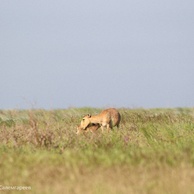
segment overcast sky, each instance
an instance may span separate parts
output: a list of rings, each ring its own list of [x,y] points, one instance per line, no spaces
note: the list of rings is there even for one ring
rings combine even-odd
[[[47,109],[90,106],[95,107],[126,107],[130,108],[179,107],[194,107],[194,0],[88,0],[0,0],[0,109],[10,109],[43,108]]]

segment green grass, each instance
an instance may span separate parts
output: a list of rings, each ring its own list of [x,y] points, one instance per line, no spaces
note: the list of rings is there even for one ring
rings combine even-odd
[[[141,109],[119,109],[122,118],[119,131],[115,128],[111,133],[102,133],[100,129],[95,134],[89,133],[76,136],[76,127],[80,122],[83,115],[89,113],[95,114],[99,113],[102,109],[86,108],[72,108],[65,110],[33,110],[23,111],[16,110],[4,111],[0,111],[0,193],[3,186],[31,186],[31,191],[3,190],[3,193],[39,193],[43,194],[60,193],[69,193],[102,194],[106,193],[121,194],[135,193],[140,194],[170,193],[168,194],[194,193],[194,114],[194,109],[190,108],[164,109],[153,109],[149,110]]]

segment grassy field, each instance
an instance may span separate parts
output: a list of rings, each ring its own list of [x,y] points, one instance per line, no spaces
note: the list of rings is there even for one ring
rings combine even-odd
[[[5,111],[0,111],[0,193],[17,193],[50,194],[56,193],[87,194],[164,194],[194,194],[194,108],[162,109],[119,109],[122,118],[119,131],[115,128],[111,133],[102,133],[100,129],[95,134],[89,133],[76,136],[76,127],[80,122],[83,115],[88,113],[95,114],[99,113],[102,109],[86,108],[72,108],[65,110],[31,110],[21,111],[17,110]]]

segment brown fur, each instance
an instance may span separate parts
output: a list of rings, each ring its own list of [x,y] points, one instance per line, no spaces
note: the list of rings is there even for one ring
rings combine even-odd
[[[77,133],[77,135],[83,132],[83,133],[90,132],[94,133],[94,132],[98,130],[96,129],[100,128],[100,125],[99,124],[90,124],[86,129],[82,129],[81,126],[78,126],[77,129],[76,135]]]
[[[106,127],[108,132],[115,126],[117,126],[118,129],[120,123],[121,117],[118,111],[114,108],[108,108],[110,109],[103,110],[100,114],[93,116],[92,116],[89,114],[84,117],[81,122],[80,127],[81,129],[85,129],[92,124],[97,124],[101,126],[102,130],[103,131],[104,131],[104,127]]]

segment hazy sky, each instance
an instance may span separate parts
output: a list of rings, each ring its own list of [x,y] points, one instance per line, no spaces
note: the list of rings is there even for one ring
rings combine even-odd
[[[0,109],[29,108],[61,108],[90,106],[95,107],[124,107],[133,108],[142,107],[146,108],[161,107],[194,107],[194,0],[88,0],[0,0]]]

